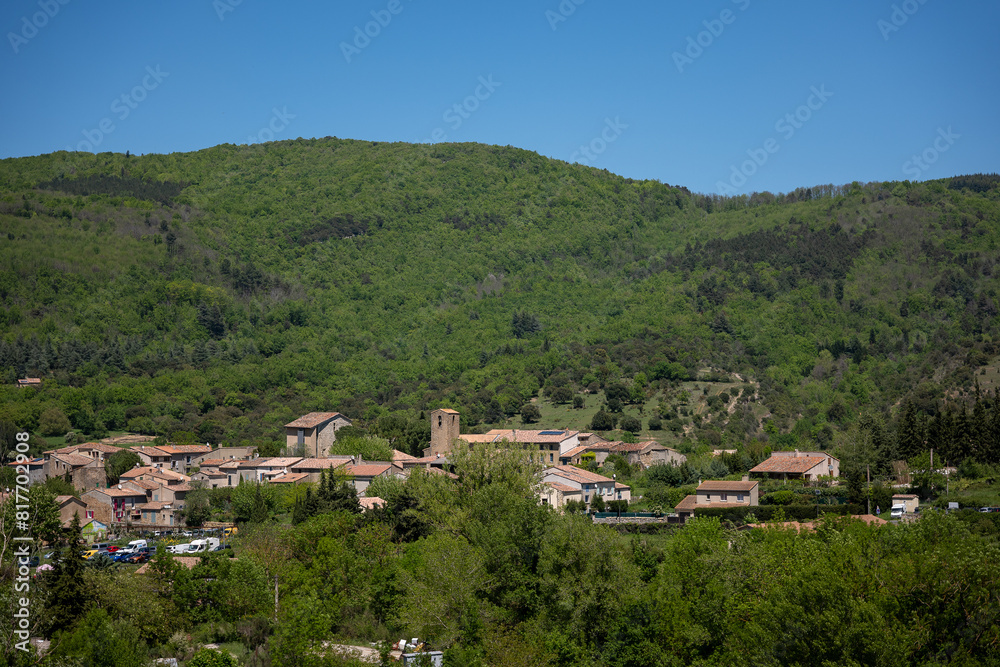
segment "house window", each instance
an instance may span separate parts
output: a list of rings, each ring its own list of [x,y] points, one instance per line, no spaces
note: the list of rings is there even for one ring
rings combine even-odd
[[[554,456],[551,452],[549,455],[549,461],[550,463],[554,461]]]
[[[85,513],[85,517],[88,519],[93,519],[94,517],[94,511],[92,510],[86,510]]]
[[[737,500],[738,502],[742,502],[744,498],[743,494],[738,494],[737,496]]]
[[[722,493],[721,496],[721,501],[727,501],[728,497],[726,493]]]
[[[711,494],[706,494],[706,499],[707,501],[711,501]]]
[[[300,428],[299,428],[297,432],[297,444],[301,445],[304,444],[304,429]]]

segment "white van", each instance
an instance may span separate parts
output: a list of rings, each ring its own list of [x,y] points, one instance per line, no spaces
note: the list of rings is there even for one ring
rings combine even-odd
[[[906,504],[894,504],[891,509],[890,518],[895,519],[902,518],[906,512]]]
[[[187,553],[201,553],[214,550],[219,546],[220,542],[218,538],[206,538],[192,541],[189,545]]]
[[[175,554],[183,554],[187,553],[191,543],[185,543],[183,544],[178,544],[168,547],[168,552]]]

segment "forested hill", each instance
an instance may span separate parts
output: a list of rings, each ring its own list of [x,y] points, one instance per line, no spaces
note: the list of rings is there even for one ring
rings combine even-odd
[[[726,199],[556,161],[519,149],[469,144],[387,144],[324,138],[164,155],[56,154],[0,161],[0,380],[0,421],[55,434],[67,425],[90,435],[112,430],[193,434],[198,440],[237,441],[276,436],[282,424],[309,410],[339,410],[367,425],[416,423],[419,411],[444,405],[461,409],[465,426],[501,423],[536,396],[548,401],[554,387],[597,397],[604,388],[625,386],[634,404],[666,395],[688,379],[726,375],[753,383],[765,420],[697,422],[680,412],[668,415],[695,437],[737,440],[787,431],[827,446],[866,411],[892,419],[907,399],[927,416],[975,391],[993,389],[999,338],[1000,177],[980,174],[924,183],[858,183]],[[25,375],[46,380],[39,391],[17,391],[12,384]]]

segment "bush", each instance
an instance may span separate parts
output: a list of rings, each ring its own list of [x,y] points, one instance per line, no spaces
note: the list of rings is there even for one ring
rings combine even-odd
[[[639,433],[642,429],[641,421],[634,416],[628,415],[621,420],[621,429],[631,433]]]
[[[208,648],[203,648],[198,650],[187,664],[187,667],[240,667],[238,662],[230,653]]]
[[[649,430],[654,431],[658,431],[662,429],[662,423],[659,417],[651,417],[648,422],[648,426]]]
[[[847,504],[843,505],[794,505],[784,506],[764,505],[749,507],[717,508],[695,509],[695,516],[703,516],[718,517],[723,520],[738,523],[743,523],[746,516],[752,514],[760,522],[772,520],[777,513],[783,513],[786,521],[814,521],[817,517],[817,507],[820,514],[851,515],[863,514],[865,510],[861,505]]]

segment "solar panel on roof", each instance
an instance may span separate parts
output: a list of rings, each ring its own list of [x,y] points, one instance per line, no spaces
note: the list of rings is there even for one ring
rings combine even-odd
[[[540,431],[540,435],[562,435],[566,432],[562,431],[553,431],[549,430],[551,431]]]

